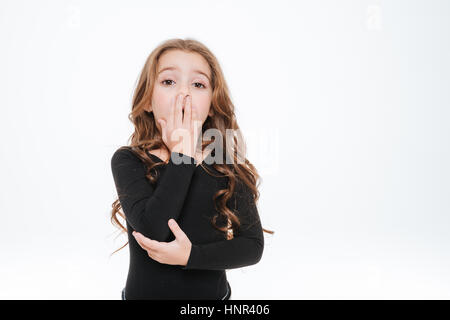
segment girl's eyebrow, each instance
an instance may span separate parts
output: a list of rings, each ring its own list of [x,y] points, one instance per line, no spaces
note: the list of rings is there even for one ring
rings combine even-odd
[[[179,68],[178,67],[170,66],[169,67],[165,67],[161,69],[158,73],[158,75],[162,72],[168,70],[178,70],[179,72]],[[202,71],[200,70],[193,70],[194,73],[202,74],[203,75],[210,81],[210,79],[208,75]]]

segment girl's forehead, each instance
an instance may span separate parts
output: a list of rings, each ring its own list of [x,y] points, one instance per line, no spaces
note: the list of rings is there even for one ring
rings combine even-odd
[[[177,72],[183,71],[205,73],[203,74],[209,75],[209,66],[205,59],[201,55],[197,53],[188,53],[177,50],[177,51],[168,52],[161,56],[158,63],[158,73],[162,72],[166,70],[179,71]]]

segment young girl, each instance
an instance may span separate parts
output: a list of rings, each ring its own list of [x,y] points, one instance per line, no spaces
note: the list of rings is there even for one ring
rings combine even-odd
[[[256,204],[259,197],[257,186],[259,176],[255,168],[245,157],[242,139],[238,141],[239,129],[224,77],[216,57],[202,44],[195,40],[171,39],[158,46],[149,56],[142,70],[133,98],[130,118],[135,129],[129,146],[123,146],[116,150],[111,159],[111,169],[119,198],[114,202],[111,219],[112,223],[128,233],[128,242],[114,253],[130,243],[130,263],[126,285],[122,292],[122,299],[230,299],[231,289],[226,277],[226,270],[252,265],[260,261],[264,247],[263,232],[274,233],[262,228]],[[216,133],[213,140],[202,140],[211,130]],[[117,213],[126,221],[126,229],[117,218]]]

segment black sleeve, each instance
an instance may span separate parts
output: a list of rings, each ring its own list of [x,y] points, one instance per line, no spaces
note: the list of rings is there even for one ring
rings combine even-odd
[[[128,149],[118,149],[113,155],[111,159],[111,166],[113,177],[121,205],[127,221],[134,230],[149,238],[159,241],[167,242],[172,232],[168,225],[168,221],[171,217],[177,221],[181,211],[194,172],[196,167],[196,161],[194,158],[178,152],[172,152],[164,173],[159,179],[159,186],[155,189],[146,177],[146,167],[144,163]]]
[[[240,230],[234,233],[233,239],[203,244],[192,244],[190,255],[186,266],[182,266],[181,269],[197,269],[220,270],[239,268],[255,264],[259,262],[262,256],[264,248],[264,237],[260,219],[256,205],[247,186],[243,187],[237,187],[234,194],[236,202],[237,215],[241,222]]]

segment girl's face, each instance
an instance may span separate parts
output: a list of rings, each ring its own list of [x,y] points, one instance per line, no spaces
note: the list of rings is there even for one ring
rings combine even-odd
[[[163,119],[167,122],[171,107],[174,102],[177,95],[182,93],[185,98],[188,94],[191,98],[191,106],[196,109],[198,116],[203,124],[208,115],[212,116],[214,110],[210,110],[212,95],[210,68],[205,59],[199,53],[189,53],[179,50],[171,50],[166,52],[160,57],[157,69],[156,82],[154,86],[151,105],[147,111],[153,111],[154,116],[157,127],[161,133],[161,128],[158,122],[159,119]]]

